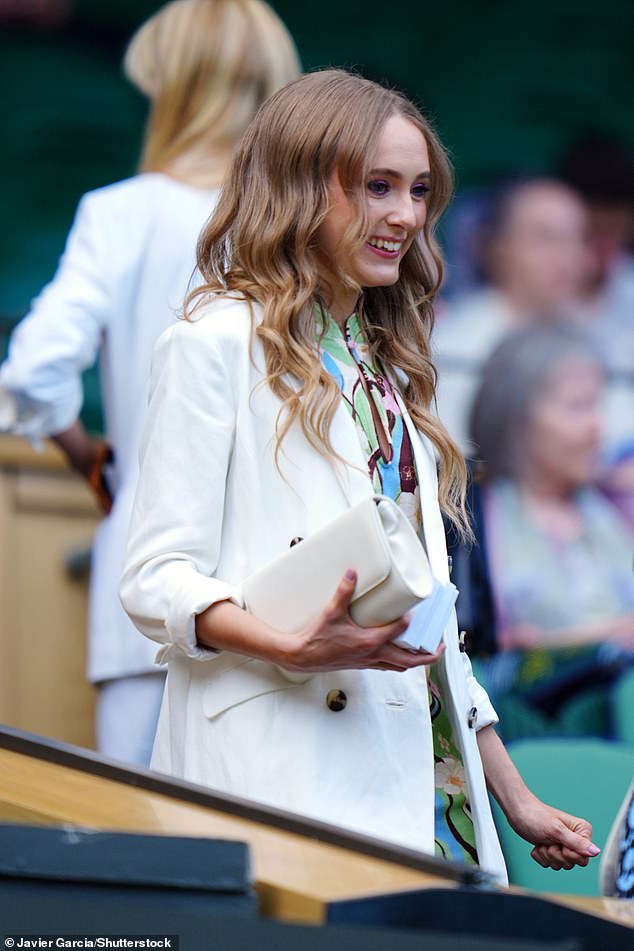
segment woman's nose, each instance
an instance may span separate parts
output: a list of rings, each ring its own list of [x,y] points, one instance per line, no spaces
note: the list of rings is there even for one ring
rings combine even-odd
[[[419,223],[419,207],[409,193],[401,196],[395,196],[394,203],[389,212],[386,219],[389,224],[401,226],[409,230],[422,226],[423,218]]]

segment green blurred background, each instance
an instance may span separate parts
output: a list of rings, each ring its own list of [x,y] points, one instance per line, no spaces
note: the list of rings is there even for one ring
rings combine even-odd
[[[501,174],[551,172],[564,149],[583,132],[596,131],[620,137],[634,148],[634,2],[627,0],[450,0],[443,3],[364,0],[272,0],[272,5],[294,35],[305,69],[331,65],[354,67],[371,78],[388,81],[415,97],[432,118],[455,163],[459,189],[486,184]],[[8,331],[28,308],[31,298],[53,274],[80,195],[87,190],[135,173],[146,104],[124,81],[119,64],[127,41],[136,26],[163,4],[154,0],[60,0],[58,17],[26,16],[27,9],[46,5],[44,0],[0,0],[0,87],[2,91],[2,148],[0,152],[0,201],[4,226],[0,231],[0,350],[4,352]],[[95,370],[86,376],[87,394],[83,418],[93,430],[101,427]]]

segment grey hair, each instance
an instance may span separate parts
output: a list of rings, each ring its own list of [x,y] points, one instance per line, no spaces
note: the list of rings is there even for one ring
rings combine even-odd
[[[537,402],[563,362],[576,358],[602,369],[602,363],[590,336],[570,323],[556,323],[525,328],[509,333],[493,352],[483,366],[481,380],[472,405],[469,423],[470,439],[475,445],[479,467],[479,475],[485,481],[491,481],[501,476],[518,477],[522,467],[526,425]]]

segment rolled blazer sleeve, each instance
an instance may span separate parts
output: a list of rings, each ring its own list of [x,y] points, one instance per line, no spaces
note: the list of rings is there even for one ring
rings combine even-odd
[[[486,690],[478,681],[473,673],[470,660],[466,653],[461,653],[470,699],[471,707],[475,707],[477,711],[477,718],[475,728],[477,732],[487,726],[494,725],[499,722],[499,718],[495,710]]]
[[[210,659],[216,655],[196,644],[195,617],[212,604],[225,599],[241,604],[239,590],[215,576],[220,552],[226,479],[234,443],[236,413],[231,351],[240,341],[223,341],[221,331],[210,333],[209,322],[179,322],[161,335],[155,348],[149,406],[141,447],[141,467],[120,590],[123,605],[142,634],[164,645],[156,660],[163,661],[174,648],[195,659]]]
[[[82,403],[82,372],[95,362],[111,306],[104,270],[108,264],[102,245],[103,233],[96,207],[89,195],[81,201],[54,279],[33,302],[31,311],[18,325],[11,336],[8,357],[0,369],[0,429],[13,431],[34,441],[65,430],[78,417]]]

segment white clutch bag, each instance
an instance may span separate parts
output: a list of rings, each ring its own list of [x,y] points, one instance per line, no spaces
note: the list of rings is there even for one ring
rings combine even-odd
[[[425,550],[415,531],[398,506],[386,496],[373,496],[362,501],[307,538],[289,548],[284,554],[245,580],[242,589],[246,610],[284,633],[297,633],[313,621],[328,603],[347,569],[355,569],[358,579],[350,610],[351,618],[362,627],[386,624],[398,618],[433,592],[434,581]]]

